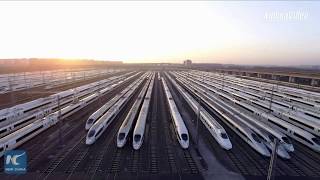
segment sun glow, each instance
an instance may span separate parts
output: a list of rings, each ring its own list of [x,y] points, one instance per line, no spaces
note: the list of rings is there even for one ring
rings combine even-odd
[[[203,1],[199,2],[191,1],[178,2],[136,1],[130,2],[84,1],[74,2],[52,1],[14,2],[0,2],[0,20],[1,24],[0,33],[0,58],[55,58],[78,59],[119,60],[129,63],[146,62],[181,62],[185,59],[191,59],[195,62],[242,63],[262,64],[267,62],[292,64],[294,58],[295,64],[299,63],[298,59],[309,59],[312,64],[320,55],[317,45],[319,40],[319,27],[309,19],[299,22],[283,22],[279,23],[265,20],[265,12],[271,12],[280,7],[287,7],[285,3],[277,5],[245,2],[236,2],[232,3]],[[310,12],[310,18],[317,19],[315,13],[320,11]],[[298,3],[297,7],[302,7]]]

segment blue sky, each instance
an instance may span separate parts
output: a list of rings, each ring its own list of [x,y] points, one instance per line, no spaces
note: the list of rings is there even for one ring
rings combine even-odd
[[[0,33],[0,58],[33,57],[56,58],[90,58],[112,60],[122,60],[126,62],[180,62],[185,58],[191,59],[195,62],[210,63],[293,65],[320,65],[320,22],[320,2],[308,1],[291,2],[287,1],[261,2],[236,1],[226,2],[204,1],[200,2],[180,1],[171,2],[167,1],[159,2],[154,1],[112,2],[46,2],[0,2],[0,20],[1,24]],[[305,19],[293,20],[266,19],[266,14],[277,13],[296,13],[300,12],[306,15]]]

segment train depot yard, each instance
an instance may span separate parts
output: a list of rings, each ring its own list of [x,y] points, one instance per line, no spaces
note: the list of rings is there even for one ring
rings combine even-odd
[[[216,179],[265,179],[269,176],[276,179],[320,179],[320,93],[281,84],[245,78],[237,75],[172,67],[147,70],[143,68],[88,69],[73,71],[51,71],[0,75],[0,161],[4,162],[5,152],[12,150],[24,150],[27,155],[27,173],[20,175],[13,175],[5,173],[4,163],[0,163],[0,177],[11,179]]]

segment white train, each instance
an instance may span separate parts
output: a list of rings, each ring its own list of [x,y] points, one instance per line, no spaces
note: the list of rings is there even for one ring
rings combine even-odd
[[[66,105],[66,104],[71,102],[75,97],[80,98],[82,98],[88,95],[96,90],[96,88],[102,89],[109,85],[109,83],[110,83],[119,78],[123,78],[124,75],[115,78],[111,78],[97,82],[92,83],[85,85],[72,89],[67,90],[50,96],[45,98],[40,98],[32,101],[17,105],[11,108],[0,110],[0,123],[3,125],[7,125],[20,119],[33,114],[34,113],[38,111],[44,111],[44,115],[46,115],[51,112],[50,107],[53,111],[55,109],[54,104],[56,107],[57,100],[57,96],[59,96],[61,105]],[[99,83],[104,85],[100,86]],[[2,124],[5,123],[8,122],[8,124]],[[47,113],[46,109],[48,109]]]
[[[170,116],[171,114],[171,119],[173,120],[173,124],[175,129],[176,136],[182,148],[187,149],[189,146],[189,136],[188,131],[180,114],[173,99],[170,91],[168,87],[166,82],[163,77],[161,79],[163,87],[169,108]]]
[[[271,142],[270,136],[271,134],[266,131],[263,127],[260,127],[254,122],[259,120],[257,120],[252,118],[243,113],[239,110],[238,109],[231,106],[225,102],[223,101],[219,101],[220,104],[222,104],[227,107],[224,111],[227,112],[237,119],[239,120],[248,127],[256,133],[260,138],[264,140],[265,145],[271,150],[272,150],[274,146],[274,142],[272,140]],[[289,160],[290,156],[286,150],[282,143],[280,143],[277,149],[277,154],[281,157]],[[247,119],[242,119],[245,118]]]
[[[320,121],[319,121],[314,117],[310,117],[304,114],[304,113],[293,111],[289,111],[289,112],[284,109],[280,109],[282,108],[278,106],[280,105],[274,104],[272,106],[270,110],[269,105],[258,101],[255,101],[251,100],[250,102],[255,105],[262,108],[263,109],[267,109],[265,110],[270,111],[275,115],[288,122],[305,130],[318,136],[320,136]]]
[[[125,95],[126,92],[130,90],[130,88],[135,84],[133,83],[130,85],[121,92],[119,93],[100,108],[91,115],[86,122],[85,129],[88,130],[90,129],[92,125],[108,111],[121,97]],[[108,90],[114,89],[115,88],[121,84],[128,81],[134,77],[131,76],[124,80],[110,86]]]
[[[55,112],[42,119],[37,120],[34,122],[8,135],[0,139],[0,157],[4,154],[6,150],[10,150],[14,149],[47,129],[58,122],[58,120],[59,112]],[[93,93],[93,95],[87,97],[79,102],[80,103],[70,105],[60,110],[60,119],[66,118],[67,117],[86,106],[96,99],[97,95]]]
[[[133,147],[136,151],[137,150],[140,148],[143,143],[144,137],[145,127],[146,121],[148,114],[150,103],[150,101],[154,84],[154,80],[155,76],[153,76],[148,88],[147,92],[145,97],[140,111],[137,120],[133,133],[133,143],[132,141]]]
[[[267,121],[270,126],[274,127],[278,128],[276,129],[295,139],[305,145],[316,151],[319,151],[319,146],[320,141],[318,137],[313,135],[308,132],[285,121],[270,114],[264,112],[250,105],[241,102],[231,98],[225,95],[221,95],[224,97],[232,100],[237,104],[245,109],[261,117]]]
[[[314,150],[318,152],[320,152],[320,141],[319,137],[315,136],[312,134],[306,131],[287,122],[279,118],[272,116],[272,115],[261,112],[260,116],[266,119],[269,124],[281,131],[287,135],[298,141],[303,144]]]
[[[204,109],[201,109],[200,115],[200,119],[203,123],[210,133],[219,144],[222,148],[228,150],[232,148],[232,145],[230,140],[224,128]],[[190,106],[193,109],[194,113],[198,113],[198,109],[199,105],[193,97],[189,95],[190,94],[186,91],[169,76],[167,76],[178,90]]]
[[[18,120],[12,122],[12,121],[2,123],[3,125],[4,126],[0,128],[0,137],[2,137],[6,135],[35,121],[39,119],[44,117],[50,113],[57,111],[59,107],[58,106],[57,100],[58,98],[51,95],[50,98],[46,98],[48,99],[52,99],[51,104],[51,106],[45,107],[47,108],[41,107],[33,110],[35,111],[30,115],[28,116],[22,116],[18,118]],[[61,100],[60,101],[60,108],[63,108],[67,106],[72,102],[76,103],[73,98],[73,91],[67,90],[68,91],[61,92],[57,94]],[[81,93],[84,94],[77,98],[78,101],[86,97],[90,96],[90,92],[83,92]],[[102,94],[103,94],[110,90],[115,84],[112,85],[99,91],[101,95]],[[113,80],[111,81],[106,83],[105,85],[109,85],[115,81]]]
[[[221,116],[223,121],[242,139],[250,146],[259,153],[264,156],[270,157],[270,153],[265,145],[258,136],[258,135],[254,133],[251,129],[246,126],[241,122],[240,121],[236,121],[225,112],[224,110],[226,107],[220,104],[216,103],[214,96],[207,92],[202,92],[200,89],[184,80],[183,80],[179,78],[176,80],[180,81],[183,85],[183,83],[189,85],[185,86],[187,88],[197,96],[201,98],[206,104],[209,107],[216,112]]]
[[[32,101],[17,105],[13,107],[0,110],[0,124],[2,122],[1,121],[10,120],[12,121],[18,119],[23,116],[29,115],[36,111],[51,107],[55,103],[57,103],[57,98],[59,95],[60,103],[61,104],[62,104],[66,101],[70,102],[70,99],[78,98],[83,97],[109,86],[112,83],[119,80],[123,79],[123,77],[129,74],[125,74],[123,75],[109,78],[105,80],[103,80],[85,85],[72,89],[67,90],[51,95],[48,97],[44,98],[40,98]]]
[[[234,88],[237,86],[239,91],[244,90],[245,93],[249,93],[253,90],[261,96],[264,96],[273,94],[273,101],[280,100],[284,100],[288,101],[301,109],[305,109],[309,111],[317,110],[318,112],[320,109],[320,94],[298,89],[293,88],[284,91],[283,88],[290,88],[283,86],[277,86],[277,88],[273,93],[272,90],[274,85],[267,83],[260,83],[253,81],[241,79],[229,76],[225,76],[221,77],[211,73],[211,76],[207,76],[213,83],[222,85],[220,84],[228,83],[228,86]],[[195,75],[200,78],[200,74],[199,75]],[[265,85],[270,84],[267,86]]]
[[[117,134],[117,147],[120,148],[124,146],[127,140],[127,137],[132,128],[133,123],[137,116],[142,103],[147,90],[149,84],[151,79],[144,85],[135,102],[131,108],[125,119],[122,124]]]
[[[115,118],[132,96],[144,79],[145,77],[145,75],[133,83],[136,84],[132,87],[130,89],[125,95],[121,97],[119,101],[114,104],[107,112],[92,125],[87,134],[86,139],[86,144],[89,145],[93,144],[102,134]]]

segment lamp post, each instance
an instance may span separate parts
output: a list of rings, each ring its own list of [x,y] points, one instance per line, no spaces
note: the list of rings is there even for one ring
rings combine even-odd
[[[272,175],[274,175],[273,172],[275,165],[276,167],[276,162],[277,156],[276,152],[278,144],[278,142],[277,138],[274,138],[274,144],[272,153],[272,157],[271,157],[269,166],[267,180],[272,180],[274,176]]]

